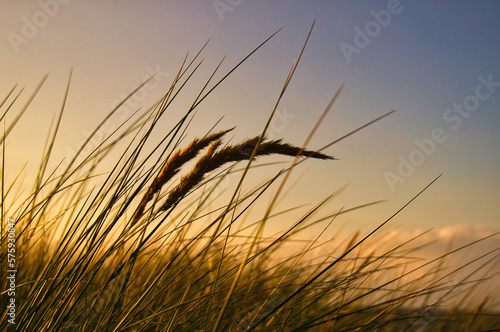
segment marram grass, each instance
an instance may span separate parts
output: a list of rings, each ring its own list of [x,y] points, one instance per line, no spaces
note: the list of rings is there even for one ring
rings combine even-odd
[[[304,150],[287,143],[284,143],[280,140],[264,141],[257,147],[259,137],[255,137],[236,145],[231,145],[218,149],[222,143],[221,139],[223,135],[231,130],[228,130],[213,134],[201,139],[194,139],[185,149],[178,151],[167,160],[166,164],[150,186],[140,203],[137,210],[132,219],[132,225],[134,225],[140,217],[143,212],[146,205],[152,198],[154,194],[160,191],[163,185],[167,182],[179,171],[183,164],[195,157],[198,152],[210,143],[207,153],[199,159],[190,173],[180,179],[180,183],[174,188],[169,191],[168,196],[160,209],[161,211],[165,211],[178,201],[183,198],[186,193],[203,180],[205,174],[213,171],[227,163],[247,160],[251,157],[251,152],[256,148],[255,156],[260,156],[276,154],[291,156],[302,156],[320,159],[334,159],[334,158],[319,152]]]
[[[4,144],[44,82],[45,77],[26,103],[17,110],[18,96],[14,96],[15,86],[0,103],[5,130],[2,137],[2,264],[1,331],[419,331],[484,331],[500,328],[498,317],[489,312],[487,300],[466,312],[457,306],[442,304],[472,288],[495,260],[494,252],[485,253],[482,268],[454,284],[439,276],[445,255],[422,265],[413,256],[412,240],[389,249],[374,246],[377,229],[363,237],[357,233],[345,241],[337,234],[324,241],[336,217],[352,209],[325,212],[327,202],[335,197],[336,192],[300,216],[296,211],[276,211],[269,206],[264,218],[246,222],[256,216],[249,212],[277,182],[286,180],[286,174],[300,163],[295,161],[286,169],[250,189],[241,186],[248,171],[261,164],[256,160],[275,153],[301,159],[316,158],[332,163],[332,156],[277,140],[267,140],[265,133],[236,144],[224,143],[224,137],[233,129],[205,133],[184,146],[182,139],[194,110],[228,75],[212,85],[213,74],[185,114],[159,142],[150,142],[159,120],[201,65],[199,53],[190,60],[186,58],[163,98],[152,107],[125,122],[101,143],[83,154],[91,136],[72,159],[54,163],[53,151],[67,98],[71,98],[69,81],[58,117],[49,134],[34,184],[21,183],[22,173],[4,167],[12,152]],[[7,236],[8,217],[16,221],[16,304],[15,325],[8,323]],[[265,237],[262,232],[264,223],[283,214],[294,217],[293,226],[272,237]],[[238,176],[240,180],[231,200],[225,204],[217,199],[224,177]],[[324,226],[317,236],[305,242],[298,241],[298,236],[317,224]],[[287,77],[277,105],[293,74],[298,60]],[[116,112],[117,108],[109,113],[93,133]],[[17,174],[9,184],[4,180],[13,174]],[[101,165],[112,165],[103,171]],[[243,61],[227,73],[232,73]]]

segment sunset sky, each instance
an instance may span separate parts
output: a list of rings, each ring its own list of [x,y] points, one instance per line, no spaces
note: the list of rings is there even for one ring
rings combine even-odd
[[[346,86],[309,145],[309,149],[317,149],[386,112],[397,110],[391,116],[324,150],[340,160],[306,162],[295,170],[292,183],[300,178],[283,208],[299,204],[314,204],[344,185],[349,187],[330,204],[332,208],[351,207],[378,200],[387,201],[344,217],[347,227],[369,229],[377,226],[442,172],[442,177],[424,194],[396,218],[393,225],[409,230],[460,226],[492,231],[500,229],[500,19],[500,1],[396,1],[200,0],[94,1],[43,0],[39,1],[3,1],[0,22],[0,100],[16,83],[25,88],[20,100],[26,100],[46,72],[49,76],[39,94],[7,141],[11,178],[28,159],[36,167],[51,120],[59,109],[70,70],[75,70],[56,155],[61,160],[69,149],[74,149],[119,100],[152,73],[156,73],[156,79],[138,106],[147,108],[166,91],[187,52],[194,55],[206,41],[211,40],[202,54],[206,58],[192,85],[172,111],[172,119],[178,119],[223,56],[227,54],[219,78],[277,29],[286,26],[236,71],[199,107],[189,133],[193,136],[203,134],[224,115],[218,129],[236,127],[233,140],[237,141],[260,133],[273,107],[293,60],[297,58],[312,23],[316,21],[311,37],[289,89],[280,105],[269,135],[298,145],[302,144],[327,104],[342,83]]]

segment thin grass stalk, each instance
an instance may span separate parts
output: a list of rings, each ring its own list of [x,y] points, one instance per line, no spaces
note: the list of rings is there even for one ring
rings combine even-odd
[[[2,121],[11,108],[22,93],[24,90],[24,88],[22,88],[14,98],[11,102],[10,104],[0,118],[0,121]],[[13,88],[9,92],[5,98],[0,105],[0,109],[3,105],[8,99],[17,86],[17,84],[15,84]],[[5,129],[3,135],[5,136]]]
[[[9,126],[7,130],[4,134],[0,140],[0,143],[4,143],[3,142],[7,137],[13,129],[28,107],[34,99],[45,82],[49,74],[45,74],[42,78],[38,85],[35,88],[35,89],[29,98],[20,111]]]
[[[8,99],[13,92],[16,88],[18,84],[15,84],[7,94],[5,98],[0,103],[0,109]],[[0,121],[4,119],[3,118],[5,114],[0,118]]]

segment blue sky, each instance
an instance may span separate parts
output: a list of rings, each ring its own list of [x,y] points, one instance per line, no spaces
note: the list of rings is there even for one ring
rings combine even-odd
[[[130,91],[152,70],[161,71],[158,87],[147,93],[142,106],[148,106],[166,90],[187,51],[196,52],[207,40],[211,40],[204,54],[206,59],[192,92],[181,99],[177,107],[180,115],[196,90],[221,58],[228,54],[222,70],[227,71],[257,45],[281,26],[286,27],[247,62],[201,105],[191,130],[204,132],[224,114],[221,128],[236,126],[235,140],[259,134],[272,108],[293,60],[297,57],[313,20],[317,23],[293,81],[279,109],[286,123],[277,123],[273,135],[300,145],[320,114],[341,83],[347,84],[344,91],[311,143],[309,148],[318,148],[382,114],[395,108],[395,114],[325,151],[341,159],[332,163],[310,162],[295,173],[304,176],[289,200],[290,205],[307,201],[315,203],[344,184],[349,184],[348,190],[333,203],[334,207],[351,206],[381,199],[387,200],[384,204],[352,214],[347,220],[353,228],[374,226],[381,222],[439,174],[445,174],[428,192],[405,211],[396,222],[403,228],[448,227],[455,224],[478,225],[498,229],[500,225],[500,130],[500,87],[493,90],[455,130],[443,117],[447,110],[474,95],[481,77],[500,83],[499,1],[443,1],[263,1],[259,0],[181,1],[63,1],[49,0],[37,2],[10,2],[2,5],[0,57],[0,93],[5,95],[15,83],[26,87],[25,99],[45,72],[51,75],[37,98],[9,143],[19,159],[12,160],[13,168],[34,154],[38,157],[52,117],[58,110],[70,68],[74,68],[72,89],[61,137],[65,143],[58,146],[59,156],[63,157],[67,146],[75,148],[84,136],[110,109],[114,101]],[[412,154],[424,160],[401,182],[388,184],[387,173],[397,175],[402,159],[408,160]],[[346,59],[340,46],[343,42],[355,47],[356,26],[363,32],[373,27],[368,45]],[[441,129],[447,138],[428,155],[421,152],[415,142],[431,139],[434,129]],[[386,26],[376,23],[372,13],[390,12],[389,7],[395,10]],[[27,24],[36,25],[30,32]]]

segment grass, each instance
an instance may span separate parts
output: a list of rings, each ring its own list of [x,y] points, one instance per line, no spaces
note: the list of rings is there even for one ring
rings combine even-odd
[[[60,111],[48,135],[36,177],[29,191],[20,191],[27,185],[20,182],[22,169],[11,183],[6,183],[5,161],[10,153],[4,143],[45,81],[46,76],[11,121],[6,121],[17,105],[16,85],[0,104],[5,129],[2,138],[2,242],[2,311],[1,330],[32,331],[408,331],[428,330],[481,331],[499,328],[499,318],[489,311],[486,299],[479,307],[464,311],[457,306],[443,306],[450,298],[467,298],[483,278],[491,277],[487,270],[499,259],[495,251],[484,254],[482,267],[454,284],[446,279],[455,272],[442,273],[446,257],[460,252],[465,246],[426,263],[420,263],[414,256],[416,238],[386,250],[376,246],[376,234],[392,217],[364,237],[357,233],[342,241],[340,234],[324,240],[337,216],[350,210],[324,211],[327,205],[342,189],[326,198],[301,216],[295,211],[274,211],[292,169],[311,158],[318,158],[328,162],[337,162],[323,152],[305,149],[316,129],[341,92],[341,86],[301,148],[279,140],[266,140],[266,131],[302,55],[292,66],[273,110],[261,134],[237,144],[224,143],[225,136],[232,130],[210,131],[185,146],[184,139],[196,107],[271,36],[218,81],[213,82],[221,65],[216,68],[181,120],[170,129],[159,142],[150,142],[159,121],[186,85],[192,80],[203,61],[199,59],[204,47],[192,59],[186,57],[165,95],[152,107],[131,117],[93,149],[85,153],[91,139],[124,103],[148,81],[140,85],[103,119],[72,159],[60,162],[58,167],[52,168],[54,146],[70,89],[70,76]],[[7,218],[16,220],[16,307],[15,326],[8,322],[8,281],[5,276],[8,256]],[[251,189],[242,185],[250,170],[262,164],[256,160],[272,154],[291,156],[293,160],[289,166]],[[295,217],[294,225],[271,237],[263,236],[266,222],[286,213]],[[236,176],[239,180],[229,200],[219,203],[218,194],[227,176]],[[269,191],[275,191],[263,216],[250,224],[251,211]],[[323,227],[315,238],[300,243],[298,237],[317,224]],[[326,146],[330,146],[386,116],[390,112]],[[99,169],[112,157],[114,161],[108,169]],[[407,203],[417,198],[429,185]]]

